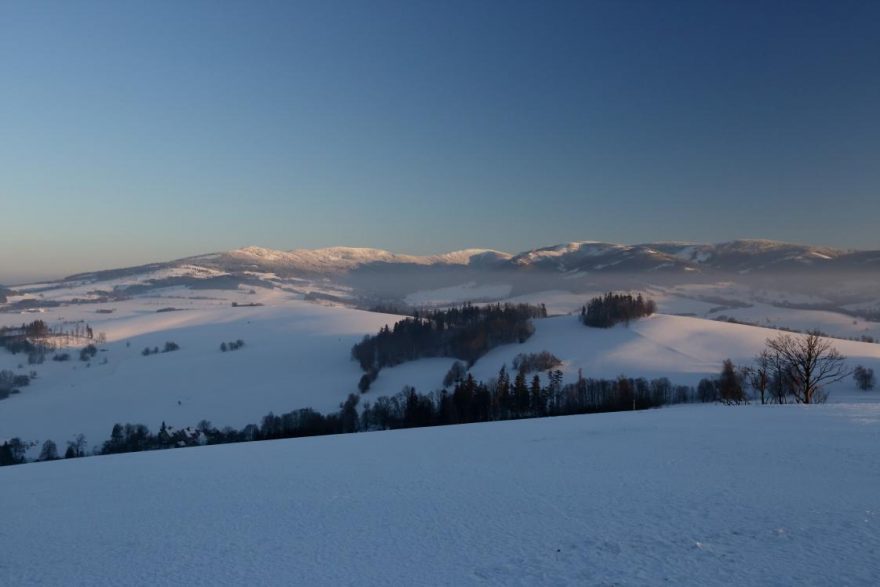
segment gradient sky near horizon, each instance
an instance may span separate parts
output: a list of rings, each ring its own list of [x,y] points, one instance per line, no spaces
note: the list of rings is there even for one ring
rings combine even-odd
[[[479,246],[514,251],[574,240],[637,242],[660,240],[721,241],[750,236],[844,247],[880,248],[880,2],[650,1],[216,2],[58,2],[4,0],[0,10],[0,283],[162,260],[253,244],[282,249],[338,245],[369,246],[419,254]]]

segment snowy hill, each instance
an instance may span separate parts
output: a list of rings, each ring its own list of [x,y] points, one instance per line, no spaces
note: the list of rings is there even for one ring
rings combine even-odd
[[[115,421],[138,421],[157,429],[162,421],[180,428],[207,418],[219,425],[238,426],[257,421],[272,409],[281,412],[303,407],[332,411],[355,387],[361,371],[349,357],[351,346],[365,335],[397,319],[387,315],[307,303],[277,290],[262,290],[258,293],[213,291],[194,293],[182,288],[120,302],[64,306],[35,315],[0,314],[0,325],[14,325],[38,317],[53,325],[86,321],[97,332],[104,333],[108,341],[88,364],[77,359],[78,350],[85,342],[74,341],[69,351],[73,356],[70,361],[28,365],[26,355],[13,355],[0,348],[0,369],[11,369],[18,373],[37,372],[37,378],[22,392],[0,403],[0,429],[3,437],[54,438],[59,444],[82,432],[92,444],[104,439]],[[143,356],[143,348],[162,347],[168,340],[180,345],[180,351]],[[221,353],[220,343],[243,339],[247,346],[234,352]],[[232,307],[231,302],[265,305]]]
[[[21,375],[34,371],[37,377],[21,393],[0,401],[0,436],[42,441],[51,438],[60,446],[80,432],[93,445],[105,440],[115,422],[138,422],[157,430],[163,421],[180,429],[206,419],[219,427],[256,423],[271,410],[278,413],[309,407],[323,411],[334,411],[349,393],[356,392],[361,370],[349,356],[352,344],[401,317],[309,302],[282,289],[193,290],[184,286],[143,293],[126,300],[60,305],[35,314],[0,313],[0,326],[14,326],[36,318],[57,326],[85,323],[108,340],[88,363],[78,360],[78,350],[86,343],[77,339],[66,344],[72,360],[29,365],[26,356],[0,351],[0,367]],[[549,351],[562,359],[566,382],[575,380],[579,371],[590,377],[667,377],[675,383],[694,385],[700,378],[717,373],[723,358],[747,363],[776,330],[680,316],[660,315],[608,330],[584,328],[575,316],[564,315],[535,321],[536,332],[525,343],[500,346],[476,362],[471,373],[486,381],[521,353]],[[454,359],[437,358],[415,361],[382,370],[364,400],[397,393],[407,384],[425,393],[439,388]],[[880,370],[880,345],[847,341],[833,341],[852,361]],[[167,341],[181,346],[179,351],[143,356],[143,349],[162,348]],[[221,342],[244,340],[245,348],[227,354],[220,351]],[[840,393],[850,393],[851,381],[841,383]]]
[[[6,507],[0,584],[16,586],[82,584],[440,585],[876,585],[880,572],[880,473],[876,458],[880,429],[877,404],[811,406],[687,406],[639,412],[566,417],[206,447],[41,463],[0,469]]]
[[[829,404],[816,406],[677,406],[658,410],[220,446],[38,463],[0,469],[0,483],[10,504],[3,524],[9,535],[0,569],[2,585],[65,584],[74,576],[93,584],[189,583],[542,585],[575,584],[875,584],[880,571],[874,555],[880,543],[874,450],[880,437],[880,400],[846,380],[833,385]],[[358,309],[372,303],[438,305],[495,300],[546,304],[553,316],[534,321],[535,333],[523,343],[495,347],[470,368],[476,379],[489,380],[522,353],[551,352],[562,360],[563,378],[663,377],[687,386],[718,372],[723,358],[746,364],[778,330],[761,326],[822,329],[838,336],[880,338],[880,324],[852,314],[880,309],[870,270],[839,282],[822,277],[831,294],[804,291],[795,279],[756,284],[687,267],[740,262],[688,244],[624,246],[577,242],[516,257],[482,249],[417,258],[364,248],[282,252],[253,248],[16,287],[0,307],[0,328],[39,319],[59,330],[81,332],[87,326],[102,339],[92,357],[78,358],[86,341],[76,334],[55,341],[71,360],[29,364],[26,355],[0,351],[0,370],[36,376],[21,392],[0,400],[0,437],[64,444],[82,432],[90,449],[108,438],[115,422],[143,423],[156,432],[163,422],[178,430],[207,419],[217,428],[258,423],[263,416],[306,407],[333,412],[356,387],[362,371],[349,355],[353,344],[401,316]],[[658,302],[660,314],[609,329],[586,328],[573,314],[590,296],[616,284],[641,288]],[[396,394],[407,384],[425,393],[439,388],[454,359],[433,357],[382,369],[363,400]],[[699,279],[597,280],[596,265],[617,258],[631,270],[668,262]],[[880,371],[880,344],[834,339],[849,361]],[[755,243],[752,254],[803,255]],[[241,339],[245,346],[223,352],[220,344]],[[72,507],[66,496],[84,496],[85,507]],[[779,262],[816,266],[793,257]],[[180,349],[161,353],[167,342]]]
[[[832,336],[880,341],[878,281],[868,268],[847,279],[818,278],[823,290],[813,292],[789,274],[776,281],[748,282],[748,274],[722,278],[698,270],[667,273],[645,269],[635,280],[635,268],[667,263],[679,268],[727,266],[740,272],[746,258],[768,266],[772,260],[812,267],[855,255],[869,266],[872,253],[850,253],[764,241],[741,241],[719,245],[672,243],[628,246],[584,241],[529,251],[515,256],[479,248],[420,258],[373,249],[337,248],[283,252],[253,247],[158,264],[73,276],[61,281],[17,286],[0,305],[0,326],[16,326],[40,318],[52,327],[65,328],[86,324],[108,340],[88,363],[77,360],[82,340],[63,343],[74,360],[28,365],[26,356],[0,352],[0,369],[37,376],[24,392],[0,401],[0,437],[20,436],[31,441],[52,438],[60,445],[77,433],[85,433],[92,444],[104,440],[115,422],[142,422],[155,430],[164,421],[179,428],[206,419],[218,426],[244,426],[271,411],[282,412],[305,407],[333,411],[356,386],[361,373],[349,356],[353,343],[400,317],[358,309],[433,306],[496,300],[545,304],[555,317],[536,322],[536,334],[524,344],[496,348],[475,365],[472,372],[481,380],[493,377],[519,353],[549,351],[561,358],[567,382],[581,371],[589,377],[667,377],[675,383],[694,385],[701,377],[715,373],[724,358],[746,363],[776,331],[754,326],[821,330]],[[657,301],[662,315],[608,331],[590,331],[566,313],[577,311],[593,294],[615,288],[643,290]],[[374,396],[396,394],[406,384],[426,393],[439,387],[452,359],[429,359],[382,370],[370,393]],[[879,344],[834,341],[853,362],[877,367]],[[181,351],[144,356],[143,348],[161,348],[167,341],[180,345]],[[604,264],[629,267],[631,273],[598,275],[595,268]],[[220,353],[220,343],[243,339],[247,347],[233,353]]]

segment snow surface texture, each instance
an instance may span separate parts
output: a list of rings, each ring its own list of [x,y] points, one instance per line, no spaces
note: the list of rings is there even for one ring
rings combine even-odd
[[[880,482],[880,405],[831,404],[822,406],[684,406],[656,410],[301,439],[110,456],[1,468],[0,482],[6,507],[1,527],[0,584],[11,585],[497,585],[877,585],[880,581]]]

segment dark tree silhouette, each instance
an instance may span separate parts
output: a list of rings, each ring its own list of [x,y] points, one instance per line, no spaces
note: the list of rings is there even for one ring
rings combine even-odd
[[[413,317],[404,319],[394,324],[393,328],[384,327],[374,336],[367,336],[352,348],[352,357],[357,360],[365,372],[378,371],[382,368],[425,357],[452,357],[462,360],[469,366],[491,349],[502,344],[525,341],[535,331],[529,319],[546,317],[546,310],[538,306],[505,304],[478,306],[468,305],[441,311],[419,312]]]
[[[723,360],[722,370],[717,384],[719,400],[729,405],[744,403],[748,403],[748,399],[742,385],[742,379],[730,359]]]
[[[656,303],[652,300],[644,298],[639,294],[635,297],[630,294],[618,294],[610,292],[602,296],[594,298],[581,310],[581,321],[588,326],[602,328],[608,328],[622,322],[628,324],[632,320],[653,314],[656,310]]]
[[[874,370],[870,368],[866,368],[859,364],[853,371],[853,377],[859,389],[863,391],[867,391],[873,389],[875,385],[875,379]]]
[[[850,374],[845,365],[845,358],[828,340],[821,337],[819,333],[814,331],[801,336],[782,334],[767,341],[768,349],[777,355],[785,367],[784,371],[789,381],[790,387],[797,402],[808,404],[824,401],[823,389],[826,385],[842,380]]]
[[[39,461],[46,461],[57,460],[59,457],[56,444],[51,440],[46,440],[43,444],[41,448],[40,454],[38,458]]]

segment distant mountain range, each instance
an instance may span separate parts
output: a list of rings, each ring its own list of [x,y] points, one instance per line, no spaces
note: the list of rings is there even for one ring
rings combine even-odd
[[[514,254],[486,249],[470,249],[428,256],[400,254],[378,249],[342,247],[285,251],[250,247],[140,266],[77,274],[58,281],[0,290],[1,311],[29,311],[64,303],[96,303],[122,299],[165,288],[182,287],[191,290],[216,290],[265,287],[313,300],[371,308],[403,308],[409,300],[425,298],[420,293],[456,289],[455,299],[490,301],[553,291],[583,294],[599,291],[663,288],[670,292],[688,286],[690,294],[726,306],[733,302],[699,288],[736,285],[756,294],[736,293],[736,304],[770,296],[766,291],[785,292],[774,296],[816,309],[842,308],[852,312],[880,312],[880,251],[853,251],[764,240],[739,240],[716,244],[665,242],[628,245],[588,241],[554,245]]]
[[[864,272],[880,272],[880,251],[855,251],[763,240],[737,240],[718,244],[667,242],[628,245],[588,241],[571,242],[513,254],[486,249],[470,249],[429,256],[399,254],[380,249],[341,247],[284,251],[253,247],[186,258],[174,261],[138,267],[73,275],[66,280],[105,280],[150,270],[166,269],[170,267],[196,266],[229,273],[273,273],[280,277],[320,277],[367,271],[413,268],[444,268],[565,273],[569,274],[670,273],[752,274],[790,272],[819,272],[833,270]]]

